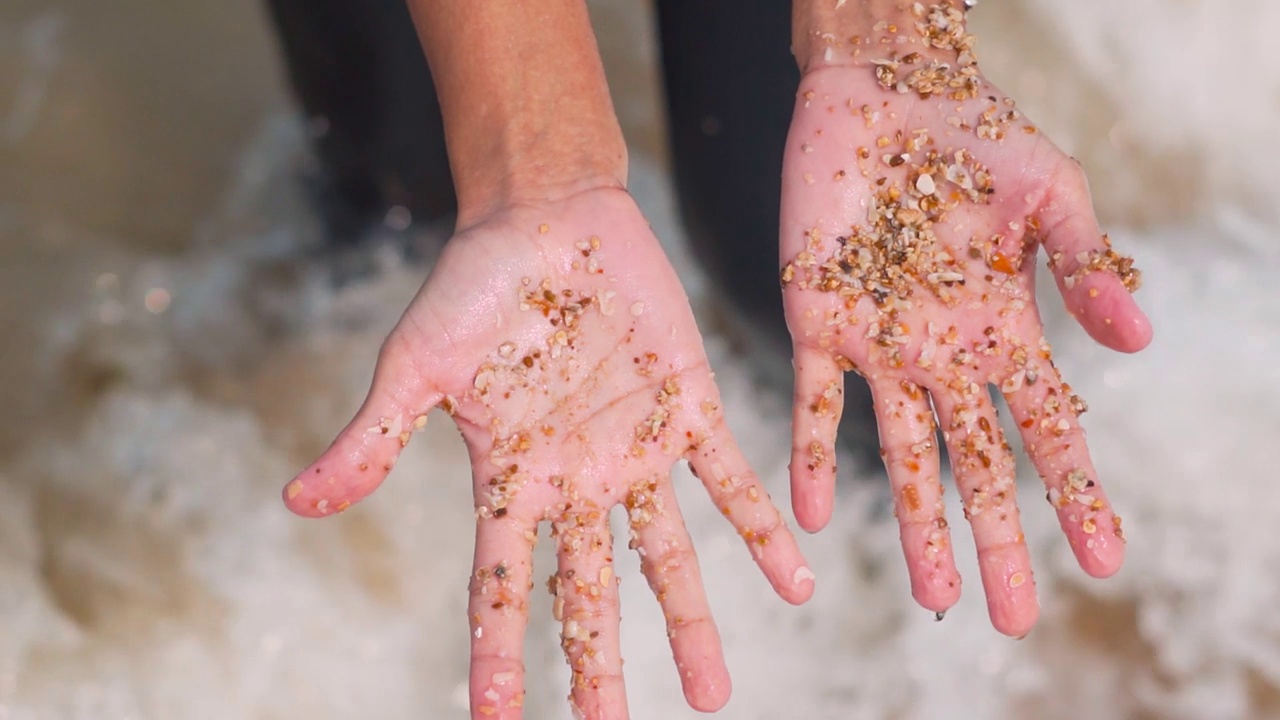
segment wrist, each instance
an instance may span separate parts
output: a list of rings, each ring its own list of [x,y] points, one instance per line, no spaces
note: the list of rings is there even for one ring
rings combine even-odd
[[[616,117],[584,0],[525,0],[513,3],[479,2],[472,0],[410,0],[409,6],[424,47],[441,103],[447,148],[458,202],[460,228],[509,205],[552,201],[595,186],[625,186],[626,149]]]
[[[935,9],[941,10],[944,16],[955,19],[962,25],[967,7],[965,0],[933,0],[918,2],[910,0],[793,0],[792,50],[802,74],[833,66],[870,66],[876,60],[918,53],[928,56],[938,55],[938,48],[932,46],[919,31]]]
[[[518,122],[502,125],[497,132],[477,142],[450,144],[449,150],[458,202],[458,229],[465,228],[502,209],[518,205],[537,205],[555,202],[585,191],[602,188],[625,189],[628,169],[627,149],[620,130],[610,114],[607,121],[590,124],[565,124],[555,131],[545,128],[530,132]]]

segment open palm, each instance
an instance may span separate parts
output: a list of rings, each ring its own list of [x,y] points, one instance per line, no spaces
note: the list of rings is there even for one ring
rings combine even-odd
[[[1042,243],[1068,309],[1094,339],[1113,349],[1134,352],[1150,343],[1151,327],[1130,296],[1140,280],[1130,261],[1114,253],[1097,226],[1082,170],[1023,118],[1012,103],[978,74],[959,11],[934,8],[889,43],[870,37],[847,64],[817,68],[803,77],[785,157],[781,252],[786,313],[794,344],[796,372],[792,485],[797,520],[814,531],[830,518],[834,480],[833,450],[844,370],[857,370],[871,387],[914,597],[925,607],[942,613],[957,601],[960,588],[943,507],[936,430],[940,423],[967,518],[972,525],[992,621],[1001,632],[1021,636],[1036,622],[1038,605],[1015,497],[1014,459],[996,417],[988,386],[1001,390],[1081,566],[1094,577],[1114,574],[1123,560],[1123,536],[1093,468],[1077,416],[1085,409],[1054,366],[1036,305],[1034,279],[1037,250]]]
[[[626,192],[596,189],[546,207],[515,207],[457,235],[384,345],[368,399],[326,452],[285,487],[285,503],[298,514],[319,517],[342,510],[376,489],[433,406],[449,411],[466,441],[473,468],[477,531],[469,610],[472,633],[471,704],[473,718],[519,718],[523,695],[522,651],[538,523],[550,520],[560,565],[549,584],[573,676],[571,702],[587,718],[626,718],[618,634],[619,606],[608,513],[615,505],[625,504],[633,547],[663,608],[675,657],[690,704],[711,711],[728,701],[729,681],[694,553],[671,487],[669,471],[680,457],[688,460],[717,505],[738,530],[776,591],[789,602],[804,602],[813,592],[813,581],[794,540],[725,426],[721,403],[685,293],[648,225]]]

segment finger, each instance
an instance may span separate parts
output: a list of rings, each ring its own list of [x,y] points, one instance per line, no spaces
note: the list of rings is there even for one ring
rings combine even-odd
[[[1047,346],[1003,382],[1002,389],[1029,456],[1046,486],[1049,500],[1055,509],[1064,532],[1081,567],[1093,577],[1108,577],[1120,569],[1124,557],[1124,540],[1120,519],[1114,512],[1099,482],[1078,417],[1086,408],[1084,402],[1063,382],[1057,368],[1044,356],[1049,354]]]
[[[509,514],[503,517],[483,517],[478,520],[474,567],[470,587],[469,615],[471,628],[470,704],[472,719],[516,720],[521,717],[524,695],[523,645],[528,618],[528,604],[531,585],[532,551],[536,538],[536,521]]]
[[[1146,347],[1152,340],[1152,325],[1130,294],[1140,286],[1141,277],[1131,260],[1112,251],[1110,240],[1102,233],[1094,214],[1084,174],[1074,162],[1056,175],[1056,181],[1038,215],[1049,262],[1068,310],[1094,339],[1107,347],[1124,352],[1136,352]]]
[[[587,720],[625,720],[628,716],[620,652],[619,628],[620,624],[619,596],[612,564],[612,540],[606,512],[586,504],[575,508],[572,514],[552,524],[558,544],[559,570],[550,583],[554,598],[553,612],[562,623],[562,645],[572,673],[570,701],[578,714]]]
[[[707,601],[697,558],[669,479],[655,477],[631,485],[625,501],[631,535],[630,546],[640,554],[642,569],[663,610],[668,635],[686,698],[691,707],[703,712],[716,712],[728,702],[732,684],[723,656],[720,638]]]
[[[813,349],[797,344],[795,348],[792,447],[790,471],[793,510],[799,525],[810,533],[820,530],[829,522],[833,510],[836,474],[835,440],[843,406],[844,379],[842,370],[828,352]]]
[[[355,416],[320,457],[288,483],[282,493],[285,504],[295,514],[310,517],[320,517],[344,510],[373,492],[387,476],[413,433],[425,427],[428,412],[442,400],[442,395],[434,390],[414,365],[411,351],[393,334],[381,349],[369,393]]]
[[[895,385],[890,381],[877,381],[871,385],[883,457],[895,500],[895,513],[899,521],[901,540],[909,572],[913,596],[920,605],[935,612],[944,612],[956,603],[961,593],[961,580],[955,565],[953,549],[942,496],[939,455],[932,409],[922,389],[908,380]]]
[[[693,472],[701,481],[715,504],[730,521],[746,543],[754,559],[778,595],[792,604],[801,604],[811,597],[815,588],[814,577],[793,536],[767,492],[743,456],[721,416],[716,416],[711,434],[690,450],[687,456]]]
[[[1020,637],[1028,633],[1038,618],[1039,611],[1029,553],[1026,546],[1016,502],[1014,458],[1004,438],[985,384],[958,382],[933,394],[933,399],[943,426],[953,471],[965,510],[973,531],[990,618],[995,628],[1006,635]]]

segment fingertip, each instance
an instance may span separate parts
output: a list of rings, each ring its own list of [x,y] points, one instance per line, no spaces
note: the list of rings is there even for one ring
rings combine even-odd
[[[1123,542],[1118,537],[1099,534],[1098,536],[1087,540],[1072,539],[1072,547],[1078,563],[1085,573],[1096,579],[1104,579],[1114,576],[1123,567],[1125,551]]]
[[[796,567],[791,576],[791,584],[785,588],[779,590],[779,595],[789,603],[795,606],[803,605],[811,599],[816,591],[816,576],[808,566],[803,564]]]
[[[306,516],[306,502],[299,499],[305,490],[305,486],[299,478],[294,478],[281,488],[281,500],[287,509],[297,515]]]
[[[1094,340],[1115,351],[1134,354],[1148,347],[1153,339],[1153,328],[1150,320],[1137,304],[1131,294],[1120,282],[1118,278],[1100,273],[1092,273],[1084,278],[1079,284],[1067,292],[1070,312]]]
[[[793,533],[783,524],[776,531],[749,539],[751,550],[770,585],[778,596],[793,605],[801,605],[811,598],[815,588],[816,578],[800,550]]]
[[[993,626],[998,632],[1009,637],[1020,639],[1026,636],[1033,628],[1038,621],[1040,610],[1033,583],[1028,583],[1024,591],[1006,593],[992,592],[988,594],[989,615]]]
[[[823,530],[828,525],[831,518],[831,512],[823,513],[819,511],[813,511],[806,513],[797,508],[796,512],[797,522],[798,526],[807,533],[811,534],[815,534]]]
[[[329,462],[323,457],[319,462],[306,469],[285,485],[281,492],[282,502],[289,511],[301,517],[318,518],[341,513],[370,494],[385,478],[385,473],[363,472],[369,469],[367,464],[359,463],[355,473],[337,470],[332,473],[326,471]]]
[[[957,603],[961,595],[961,584],[957,575],[953,581],[934,584],[918,582],[912,577],[912,597],[922,608],[937,613],[945,613]]]
[[[301,517],[312,518],[326,517],[345,511],[356,500],[336,499],[326,492],[326,488],[316,486],[316,483],[305,482],[301,476],[292,480],[283,488],[281,496],[284,504],[289,511]]]
[[[807,480],[801,479],[792,480],[792,508],[798,525],[806,532],[811,534],[819,532],[827,526],[833,515],[833,501],[829,493],[824,493],[820,485],[811,478]]]
[[[341,512],[374,492],[389,476],[412,435],[425,427],[425,413],[407,419],[380,419],[370,427],[367,418],[358,417],[345,428],[319,458],[297,475],[282,489],[282,499],[289,510],[303,517],[322,517]]]
[[[1027,636],[1038,622],[1039,610],[1038,603],[1020,613],[1007,616],[992,615],[993,625],[997,631],[1006,636],[1014,639],[1021,640]]]
[[[1145,314],[1135,308],[1135,312],[1129,316],[1128,321],[1122,324],[1117,342],[1110,347],[1115,350],[1127,353],[1135,353],[1143,350],[1149,346],[1153,340],[1154,334],[1152,323]]]
[[[705,713],[714,713],[719,711],[727,705],[731,694],[731,689],[730,682],[726,673],[724,685],[717,688],[714,694],[705,695],[696,702],[690,700],[690,705],[694,710]]]
[[[979,551],[979,564],[991,622],[997,631],[1008,636],[1018,638],[1027,634],[1037,621],[1039,614],[1039,605],[1034,575],[1025,544],[1010,544]]]
[[[1082,563],[1082,567],[1089,576],[1096,579],[1107,579],[1118,573],[1122,566],[1122,563],[1109,564],[1105,565],[1101,564],[1088,564]]]
[[[681,673],[682,686],[685,698],[690,707],[698,712],[713,713],[722,709],[729,701],[732,691],[732,680],[721,656],[717,662],[697,672],[686,670]]]
[[[668,622],[667,631],[672,647],[676,667],[687,703],[693,708],[703,711],[713,711],[723,705],[722,695],[727,701],[729,678],[720,639],[713,620],[709,618],[691,623]]]

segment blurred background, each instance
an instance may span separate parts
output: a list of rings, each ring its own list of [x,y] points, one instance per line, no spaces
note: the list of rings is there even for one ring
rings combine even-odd
[[[414,293],[443,230],[414,225],[401,208],[346,254],[316,252],[321,226],[301,180],[314,164],[307,141],[325,129],[296,110],[264,5],[250,0],[195,3],[6,0],[0,7],[0,523],[0,720],[319,720],[467,718],[465,596],[472,532],[466,455],[453,427],[437,416],[378,494],[339,517],[307,522],[285,513],[278,488],[330,441],[364,396],[378,345]],[[736,686],[723,718],[1227,719],[1280,717],[1280,489],[1273,478],[1280,427],[1280,184],[1280,57],[1273,46],[1280,6],[1269,0],[1131,0],[1125,3],[985,0],[972,16],[985,73],[1088,170],[1102,223],[1146,273],[1138,298],[1156,323],[1156,342],[1137,357],[1096,348],[1045,295],[1046,316],[1065,376],[1092,405],[1084,426],[1130,541],[1127,567],[1110,581],[1089,580],[1076,566],[1025,466],[1023,517],[1045,612],[1025,641],[1006,640],[989,627],[969,538],[952,507],[966,596],[941,624],[911,602],[885,486],[876,475],[842,478],[836,521],[822,535],[800,538],[820,580],[815,600],[798,610],[773,597],[730,528],[682,468],[676,477]],[[704,277],[688,256],[669,179],[652,9],[640,0],[591,1],[633,163],[632,189],[670,251],[698,307],[733,429],[775,497],[785,504],[789,409],[716,327]],[[630,554],[620,553],[627,680],[634,718],[688,718],[657,608]],[[528,718],[567,718],[567,678],[547,597],[537,593],[528,645]],[[542,543],[538,573],[554,569]]]

